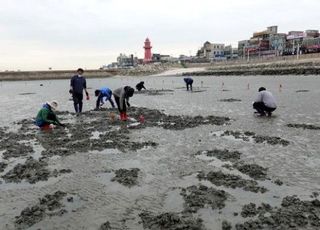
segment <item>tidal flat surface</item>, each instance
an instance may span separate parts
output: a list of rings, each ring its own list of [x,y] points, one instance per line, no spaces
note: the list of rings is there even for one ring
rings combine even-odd
[[[285,228],[308,229],[320,229],[320,209],[317,195],[320,190],[320,171],[319,130],[304,127],[320,127],[320,78],[316,76],[258,76],[194,77],[194,92],[186,91],[182,76],[150,77],[117,77],[102,79],[88,79],[87,84],[91,99],[84,102],[84,114],[78,117],[73,114],[73,103],[68,92],[69,80],[1,82],[0,113],[0,229],[103,229],[162,229],[230,229],[242,229],[246,227],[265,229]],[[108,85],[112,90],[124,85],[134,85],[143,79],[149,92],[135,94],[130,100],[132,107],[127,111],[131,121],[124,123],[117,120],[117,111],[111,109],[108,101],[102,111],[92,111],[95,106],[94,89]],[[66,129],[57,128],[50,133],[42,133],[33,126],[32,121],[42,104],[53,99],[58,101],[61,121],[68,124]],[[253,114],[252,103],[260,86],[264,86],[273,93],[279,105],[272,117],[258,117]],[[40,200],[58,193],[67,194],[61,198],[42,204]],[[145,118],[143,123],[138,122],[141,115]]]

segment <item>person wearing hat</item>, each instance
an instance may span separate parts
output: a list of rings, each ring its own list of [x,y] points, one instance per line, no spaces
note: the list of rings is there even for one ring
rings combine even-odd
[[[108,100],[111,104],[113,108],[115,107],[114,103],[112,99],[112,93],[111,89],[107,88],[108,87],[103,87],[103,88],[95,90],[95,96],[98,97],[96,103],[96,109],[97,111],[100,107],[100,105],[104,104],[103,99],[105,96],[105,101],[107,101]]]
[[[128,86],[124,86],[113,91],[114,98],[117,105],[118,109],[120,113],[120,118],[122,121],[126,121],[127,119],[126,106],[130,107],[129,98],[133,96],[134,92],[134,90],[132,87]]]
[[[189,89],[189,85],[190,87],[191,92],[192,90],[193,79],[189,77],[185,78],[184,77],[185,84],[186,82],[187,92]]]
[[[267,91],[265,87],[260,87],[258,91],[258,94],[256,99],[253,104],[253,108],[258,112],[255,112],[260,114],[260,116],[266,116],[266,114],[269,116],[271,116],[273,111],[277,108],[276,101],[274,97],[271,92]]]
[[[60,122],[54,112],[57,108],[58,107],[58,103],[55,101],[51,101],[53,102],[46,102],[37,114],[35,124],[42,129],[48,129],[52,128],[52,125],[58,125],[64,127],[66,126]]]
[[[136,86],[136,89],[139,91],[143,90],[141,89],[146,89],[144,85],[144,81],[139,82]]]
[[[88,101],[89,99],[89,95],[86,89],[86,80],[83,76],[84,71],[81,67],[77,70],[77,74],[72,77],[70,83],[70,88],[69,93],[72,94],[74,105],[75,112],[78,114],[82,112],[83,102],[83,91],[85,91],[87,98]]]

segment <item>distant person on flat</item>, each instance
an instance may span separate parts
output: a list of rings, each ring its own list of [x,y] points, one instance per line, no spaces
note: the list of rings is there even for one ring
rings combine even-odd
[[[256,99],[253,104],[253,108],[261,115],[259,116],[266,116],[266,114],[269,116],[271,116],[273,111],[277,108],[276,102],[274,97],[271,92],[267,91],[266,88],[262,87],[260,87],[258,91],[259,92]]]
[[[83,90],[85,91],[87,98],[88,101],[89,99],[89,95],[86,89],[87,88],[86,84],[86,80],[83,76],[84,70],[80,68],[77,70],[77,74],[72,77],[70,83],[70,91],[69,89],[70,94],[72,94],[74,104],[74,108],[76,113],[79,114],[82,112],[83,102]]]
[[[193,79],[189,77],[186,78],[184,78],[185,84],[186,82],[187,91],[189,90],[189,86],[191,91],[192,91],[192,89]]]
[[[144,85],[144,81],[139,82],[136,86],[136,89],[139,91],[143,90],[141,89],[146,89]]]
[[[103,100],[105,97],[105,102],[108,101],[109,101],[111,105],[114,109],[115,106],[114,103],[112,99],[112,93],[111,89],[107,88],[108,87],[104,87],[98,90],[95,90],[95,96],[98,97],[96,103],[96,109],[97,111],[100,107],[100,106],[104,104]]]

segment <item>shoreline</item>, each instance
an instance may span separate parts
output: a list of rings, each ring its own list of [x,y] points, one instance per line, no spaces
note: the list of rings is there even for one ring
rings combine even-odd
[[[198,71],[186,73],[181,74],[184,76],[226,76],[230,75],[235,76],[241,76],[264,75],[320,75],[320,60],[312,61],[303,61],[276,62],[253,64],[254,63],[241,64],[223,65],[219,64],[213,65],[208,65],[204,71]]]
[[[208,63],[187,64],[187,68],[183,68],[180,64],[153,64],[141,66],[131,69],[99,70],[85,70],[85,77],[89,79],[92,78],[103,78],[119,76],[200,76],[236,76],[269,75],[320,75],[320,61],[319,59],[311,61],[301,60],[297,61],[277,62],[255,63],[238,64]],[[41,80],[46,80],[69,79],[75,74],[75,70],[60,70],[58,71],[30,71],[8,72],[0,72],[0,81],[18,81]]]

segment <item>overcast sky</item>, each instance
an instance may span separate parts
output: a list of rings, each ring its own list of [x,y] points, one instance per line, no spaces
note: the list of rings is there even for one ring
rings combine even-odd
[[[143,57],[143,43],[146,37],[150,38],[153,47],[152,52],[178,56],[179,54],[194,55],[201,45],[206,41],[237,45],[237,41],[249,38],[254,31],[260,31],[271,25],[279,25],[278,32],[287,32],[292,30],[320,29],[319,18],[320,0],[225,0],[221,1],[209,0],[90,0],[0,0],[0,71],[9,70],[41,70],[50,68],[57,69],[74,69],[80,67],[94,69],[116,60],[116,58],[120,53],[133,54]]]

